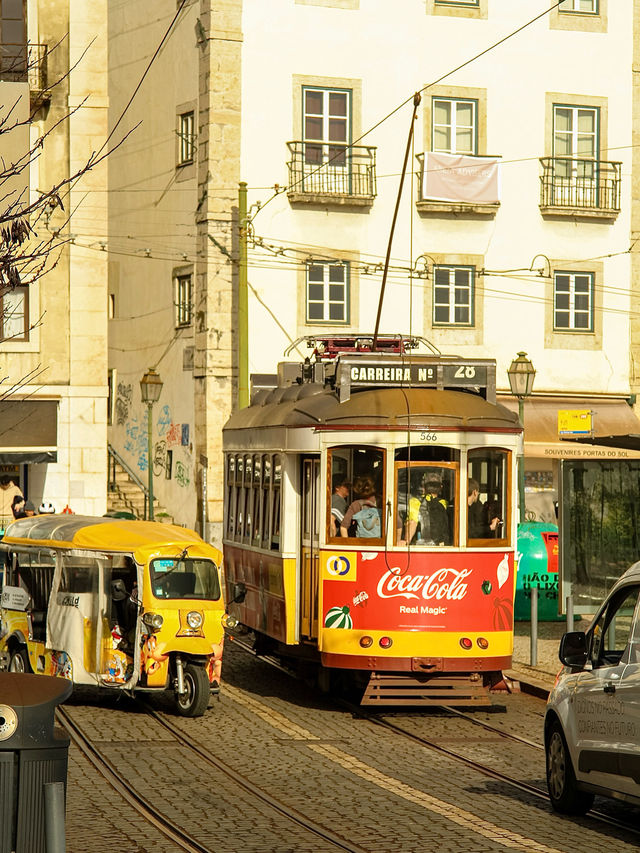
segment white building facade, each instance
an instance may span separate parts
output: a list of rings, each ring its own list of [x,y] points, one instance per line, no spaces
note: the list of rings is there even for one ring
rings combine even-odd
[[[249,373],[271,373],[291,343],[301,336],[374,331],[385,259],[416,93],[420,93],[402,198],[399,207],[379,331],[421,335],[445,353],[497,359],[499,392],[510,406],[507,366],[523,350],[537,369],[533,396],[525,405],[525,440],[532,512],[552,521],[560,459],[603,452],[559,443],[556,422],[559,409],[594,410],[597,430],[629,433],[637,423],[631,407],[640,382],[636,355],[638,188],[634,124],[639,102],[634,73],[640,3],[614,4],[604,0],[565,0],[557,9],[542,0],[408,0],[392,8],[382,0],[202,0],[181,4],[158,0],[110,11],[110,96],[115,119],[164,35],[168,33],[122,129],[141,125],[110,159],[110,364],[114,379],[114,418],[110,440],[120,455],[144,475],[148,461],[145,415],[137,385],[147,367],[157,367],[165,386],[153,412],[153,463],[159,500],[179,523],[198,526],[219,543],[222,512],[221,426],[238,402],[239,370],[246,350]],[[248,197],[248,334],[245,342],[238,312],[239,242],[245,233],[238,216],[238,181],[246,182]]]

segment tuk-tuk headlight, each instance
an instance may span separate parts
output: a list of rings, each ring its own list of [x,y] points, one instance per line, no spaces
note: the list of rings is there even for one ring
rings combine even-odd
[[[162,627],[163,623],[163,617],[161,614],[157,613],[146,612],[142,617],[142,620],[145,625],[152,630],[157,631]]]
[[[224,628],[233,629],[237,627],[240,621],[235,617],[230,614],[226,613],[222,617],[222,624]]]
[[[187,613],[186,619],[188,626],[192,629],[197,629],[201,627],[203,622],[203,614],[198,611],[191,611]]]

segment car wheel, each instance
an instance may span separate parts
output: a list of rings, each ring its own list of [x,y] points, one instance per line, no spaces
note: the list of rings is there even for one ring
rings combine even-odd
[[[551,725],[546,742],[546,766],[547,784],[550,800],[554,810],[562,814],[580,815],[585,814],[593,804],[594,798],[592,794],[579,790],[567,745],[560,723],[556,721]]]
[[[17,646],[11,653],[9,665],[9,672],[18,673],[30,673],[32,670],[29,662],[29,658],[27,650],[24,646]]]

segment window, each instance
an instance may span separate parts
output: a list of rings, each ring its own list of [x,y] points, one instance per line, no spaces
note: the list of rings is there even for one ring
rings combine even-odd
[[[446,448],[405,447],[395,450],[395,544],[402,546],[438,547],[458,544],[458,523],[456,505],[459,463],[456,452]]]
[[[473,304],[474,300],[474,285],[475,269],[471,267],[435,266],[434,271],[433,310],[433,323],[440,325],[459,325],[472,326],[474,322]]]
[[[611,600],[605,610],[600,614],[591,634],[590,658],[594,667],[615,665],[619,664],[632,636],[632,631],[634,624],[634,616],[637,605],[640,589],[634,586],[621,589]]]
[[[432,98],[432,151],[456,154],[477,154],[477,101],[447,98]]]
[[[354,537],[371,542],[383,540],[385,527],[385,490],[384,451],[372,447],[344,445],[330,450],[328,471],[331,493],[327,508],[327,540]]]
[[[479,0],[435,0],[436,5],[443,5],[466,6],[479,6]]]
[[[346,90],[335,90],[303,87],[303,132],[305,148],[305,163],[309,165],[320,165],[327,162],[334,167],[345,167],[347,146],[351,141],[350,134],[351,91]]]
[[[599,110],[595,108],[561,105],[554,105],[553,126],[553,156],[556,160],[555,165],[555,177],[577,181],[593,179],[595,172],[595,162],[599,156]]]
[[[191,325],[192,321],[192,274],[177,275],[175,279],[176,293],[176,299],[175,303],[176,311],[176,327],[183,327]]]
[[[598,0],[561,0],[559,8],[559,11],[563,13],[577,13],[598,14]]]
[[[196,146],[195,141],[195,127],[194,112],[190,111],[185,113],[180,114],[178,118],[179,124],[178,132],[179,136],[178,161],[178,165],[182,165],[192,163],[195,159]]]
[[[24,0],[1,0],[0,7],[0,38],[2,45],[2,54],[0,58],[0,71],[4,80],[19,81],[27,81],[27,44],[25,28],[25,15]]]
[[[594,274],[581,272],[554,272],[554,329],[593,332],[593,306]]]
[[[467,536],[469,543],[475,546],[495,547],[499,541],[505,542],[509,529],[509,486],[508,469],[509,455],[507,451],[499,449],[477,448],[468,452],[467,508]]]
[[[312,261],[307,264],[306,303],[307,301],[306,322],[341,323],[349,323],[349,264],[345,262],[326,262]]]
[[[18,287],[5,293],[0,298],[0,314],[1,322],[0,339],[4,341],[28,341],[28,289],[24,287]]]
[[[226,475],[226,538],[259,548],[278,551],[280,547],[280,511],[282,470],[281,457],[277,454],[232,455],[227,456]]]

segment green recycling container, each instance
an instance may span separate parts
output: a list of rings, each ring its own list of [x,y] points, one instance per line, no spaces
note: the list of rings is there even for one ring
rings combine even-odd
[[[526,522],[518,525],[517,549],[518,553],[518,565],[514,611],[514,620],[519,621],[529,621],[531,613],[531,587],[538,587],[538,621],[558,621],[566,618],[558,613],[558,525],[541,522]]]

